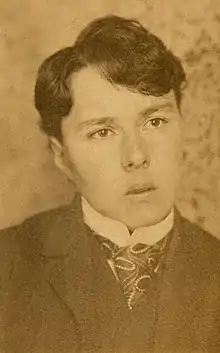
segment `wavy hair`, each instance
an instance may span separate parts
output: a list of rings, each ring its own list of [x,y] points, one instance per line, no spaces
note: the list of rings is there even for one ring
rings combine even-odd
[[[165,46],[161,40],[141,25],[138,21],[117,16],[112,15],[96,19],[87,25],[82,31],[77,38],[73,46],[62,49],[58,51],[46,59],[42,64],[38,72],[35,88],[35,106],[39,113],[41,118],[41,128],[46,134],[51,135],[62,141],[61,123],[63,118],[67,116],[74,107],[74,91],[71,95],[69,85],[69,78],[77,72],[86,67],[91,66],[96,67],[105,79],[115,84],[123,86],[129,89],[146,95],[161,96],[173,89],[178,107],[180,107],[181,99],[181,88],[182,84],[186,79],[185,73],[179,59],[169,50]]]

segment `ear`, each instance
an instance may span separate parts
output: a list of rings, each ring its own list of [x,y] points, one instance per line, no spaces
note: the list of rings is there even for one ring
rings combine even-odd
[[[64,148],[64,147],[57,139],[53,137],[49,137],[49,145],[53,153],[55,165],[59,168],[57,169],[61,170],[67,177],[67,178],[72,180],[72,173],[69,165],[68,158],[66,155]]]

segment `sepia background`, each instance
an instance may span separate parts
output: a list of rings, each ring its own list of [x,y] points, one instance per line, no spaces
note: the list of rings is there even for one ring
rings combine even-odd
[[[9,0],[0,2],[0,92],[1,104],[0,127],[0,229],[19,222],[29,215],[70,201],[73,189],[54,167],[52,157],[48,149],[46,137],[37,128],[38,116],[33,106],[33,91],[37,69],[44,58],[64,46],[72,45],[79,31],[94,17],[112,13],[139,19],[147,27],[160,37],[182,60],[188,76],[188,82],[184,92],[183,113],[185,124],[185,158],[182,183],[178,199],[178,206],[184,216],[196,222],[220,238],[220,70],[220,0],[74,0],[26,0],[22,2],[18,0]]]

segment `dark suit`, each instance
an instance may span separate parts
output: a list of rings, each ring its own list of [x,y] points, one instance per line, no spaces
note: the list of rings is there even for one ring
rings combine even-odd
[[[72,205],[40,214],[25,221],[22,225],[1,231],[0,236],[1,268],[1,283],[0,352],[12,353],[86,353],[90,352],[101,353],[135,353],[139,352],[172,353],[193,353],[220,352],[220,242],[181,217],[177,211],[173,238],[160,279],[151,285],[148,293],[136,309],[129,311],[118,284],[94,236],[89,235],[82,218],[81,204],[78,195]]]

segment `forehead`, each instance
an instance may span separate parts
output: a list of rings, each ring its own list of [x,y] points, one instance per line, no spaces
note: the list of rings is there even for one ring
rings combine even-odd
[[[142,111],[152,107],[159,107],[169,106],[170,109],[177,110],[174,93],[172,91],[165,95],[160,97],[157,97],[149,95],[145,95],[138,92],[131,91],[123,86],[115,85],[111,83],[100,74],[99,71],[88,66],[72,76],[70,84],[71,93],[74,98],[74,107],[73,112],[77,119],[91,118],[103,116],[111,116],[115,117],[127,114],[137,114]]]

